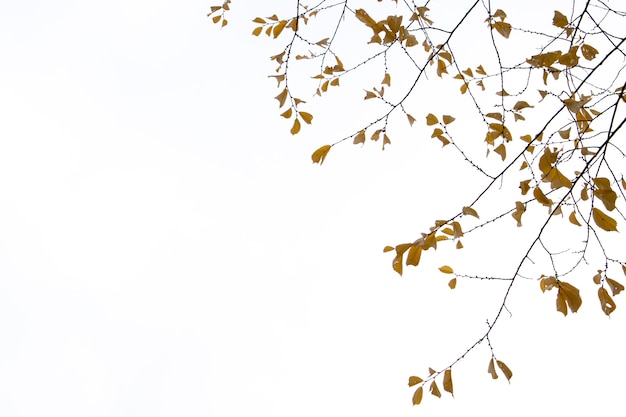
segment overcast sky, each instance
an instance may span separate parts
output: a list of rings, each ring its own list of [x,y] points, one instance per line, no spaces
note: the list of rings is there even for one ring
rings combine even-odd
[[[496,312],[503,287],[493,283],[463,282],[452,292],[433,262],[398,277],[382,247],[411,239],[455,201],[456,193],[442,191],[442,181],[461,174],[445,162],[439,146],[395,137],[383,153],[375,146],[334,148],[323,166],[311,165],[311,151],[347,132],[336,120],[321,126],[325,113],[351,117],[347,107],[331,105],[315,114],[315,126],[292,138],[288,123],[278,116],[275,82],[266,78],[275,66],[267,59],[280,47],[250,36],[253,16],[273,14],[270,2],[235,1],[229,26],[221,31],[205,16],[213,2],[160,0],[70,1],[0,0],[0,415],[13,417],[158,416],[324,416],[583,415],[619,414],[623,410],[624,320],[622,295],[611,319],[604,317],[591,293],[578,313],[565,318],[554,310],[554,294],[541,294],[535,280],[517,283],[508,306],[513,315],[504,317],[491,338],[496,353],[515,373],[510,385],[503,377],[493,382],[487,372],[489,349],[482,345],[453,369],[456,399],[427,397],[419,407],[413,407],[407,377],[446,366],[484,333],[486,321]],[[507,266],[509,251],[503,248],[492,256],[494,264]]]

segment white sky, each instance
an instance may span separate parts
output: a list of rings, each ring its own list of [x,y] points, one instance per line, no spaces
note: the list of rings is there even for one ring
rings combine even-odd
[[[398,278],[382,246],[409,240],[457,201],[450,188],[459,172],[437,145],[393,136],[390,148],[344,146],[333,149],[322,167],[310,164],[310,151],[348,132],[342,122],[346,107],[328,107],[315,113],[314,126],[292,139],[287,122],[278,117],[275,83],[265,77],[276,66],[268,60],[280,47],[251,37],[251,17],[274,13],[271,5],[241,1],[227,28],[220,31],[205,16],[213,2],[160,0],[74,1],[0,0],[0,416],[357,416],[550,415],[598,415],[623,412],[624,296],[615,297],[619,309],[608,320],[601,312],[594,294],[588,291],[579,313],[564,318],[554,310],[554,294],[541,294],[535,280],[517,282],[509,306],[514,316],[504,318],[491,337],[496,353],[515,373],[510,385],[487,375],[488,347],[481,346],[453,369],[456,399],[426,396],[421,406],[412,407],[408,376],[444,367],[479,337],[498,306],[502,287],[492,283],[462,282],[451,292],[436,267],[446,262],[428,262]],[[495,265],[507,266],[509,251],[502,249],[491,257]]]

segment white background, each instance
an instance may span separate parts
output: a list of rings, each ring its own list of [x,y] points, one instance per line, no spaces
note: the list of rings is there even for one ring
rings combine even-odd
[[[564,318],[554,310],[554,294],[542,294],[534,280],[516,282],[507,313],[491,337],[496,355],[514,371],[513,379],[492,381],[487,371],[489,348],[482,345],[453,369],[456,398],[426,396],[421,406],[413,407],[407,377],[443,368],[479,338],[500,303],[502,284],[460,281],[457,290],[451,292],[435,261],[397,276],[381,247],[410,240],[457,203],[458,169],[432,141],[397,136],[383,153],[378,145],[334,147],[322,168],[309,162],[311,151],[349,132],[341,122],[346,106],[327,107],[329,116],[314,111],[314,126],[291,138],[288,123],[278,116],[275,82],[266,77],[276,66],[267,59],[281,47],[250,36],[253,16],[273,14],[272,4],[236,2],[229,26],[221,31],[205,17],[212,3],[204,1],[0,1],[0,416],[332,416],[573,415],[619,414],[623,410],[624,340],[623,296],[616,297],[618,309],[609,320],[600,311],[589,276],[580,278],[584,302],[580,312]],[[487,259],[506,270],[519,258],[502,245]],[[525,234],[511,225],[511,245]]]

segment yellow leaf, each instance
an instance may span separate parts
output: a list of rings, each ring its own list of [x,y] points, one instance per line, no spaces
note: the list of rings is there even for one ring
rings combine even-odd
[[[420,377],[414,376],[410,376],[409,379],[408,386],[411,387],[420,383],[423,381]]]
[[[551,205],[552,207],[553,202],[551,199],[547,198],[543,192],[539,187],[535,187],[533,191],[533,194],[535,198],[538,202],[551,210]]]
[[[257,27],[253,30],[252,34],[255,36],[259,36],[261,33],[263,28],[260,26],[258,27]]]
[[[441,394],[437,385],[435,381],[433,380],[430,386],[430,391],[433,396],[441,397]]]
[[[429,367],[429,375],[431,376],[435,374],[436,372],[435,370]]]
[[[444,391],[448,392],[453,395],[453,385],[452,380],[451,369],[446,369],[444,373],[443,384]]]
[[[281,116],[288,119],[289,118],[291,117],[292,113],[292,108],[289,108],[289,109],[282,113]]]
[[[593,281],[596,285],[600,285],[602,279],[602,275],[603,271],[602,270],[598,270],[598,273],[593,277]]]
[[[525,211],[525,207],[523,203],[519,201],[518,201],[514,204],[516,204],[516,208],[514,212],[513,211],[512,216],[517,222],[517,227],[521,227],[522,226],[521,217],[522,215]]]
[[[339,86],[339,78],[337,77],[335,78],[330,81],[330,85],[333,86]]]
[[[496,372],[494,364],[494,360],[492,357],[489,362],[488,371],[488,373],[490,373],[492,377],[492,379],[497,379],[498,377],[497,373]]]
[[[618,294],[624,290],[625,288],[623,285],[616,281],[610,278],[606,278],[606,282],[608,283],[610,288],[611,288],[612,294],[614,296]]]
[[[508,381],[512,378],[512,374],[513,375],[511,371],[505,363],[499,360],[497,362],[498,366],[504,374]]]
[[[299,112],[300,117],[308,124],[311,124],[313,117],[310,113],[304,112]]]
[[[567,17],[560,12],[558,11],[554,11],[553,25],[560,28],[565,28],[568,24],[569,23]]]
[[[452,268],[446,265],[443,266],[438,269],[441,271],[441,272],[446,274],[450,274],[454,273]]]
[[[451,123],[455,121],[455,118],[451,116],[447,115],[443,115],[443,123],[446,125]]]
[[[461,241],[459,239],[456,244],[456,249],[462,249],[463,247],[463,245]]]
[[[530,105],[525,101],[518,101],[514,106],[514,110],[519,111],[525,108],[531,107],[530,108],[535,107]]]
[[[557,292],[556,307],[557,311],[558,311],[564,314],[566,317],[568,313],[565,295],[559,290],[558,294]]]
[[[571,127],[566,130],[563,130],[558,132],[561,137],[561,138],[565,139],[569,139],[570,135]]]
[[[212,18],[213,23],[218,23],[220,21],[221,17],[221,15],[217,15]]]
[[[479,218],[479,216],[476,211],[472,207],[464,206],[462,210],[462,213],[465,215],[469,215]]]
[[[287,21],[285,20],[281,20],[273,29],[273,34],[274,38],[276,38],[280,35],[287,24]]]
[[[495,152],[500,155],[503,161],[505,160],[506,156],[506,148],[504,144],[500,144],[499,146],[494,149],[494,153]]]
[[[382,80],[381,84],[385,84],[389,86],[390,86],[390,74],[386,73],[384,76],[383,81]]]
[[[421,246],[418,246],[412,245],[408,252],[406,261],[406,265],[410,265],[417,266],[419,263],[421,256],[422,250],[423,250]]]
[[[378,96],[374,93],[370,91],[366,90],[366,95],[364,99],[365,100],[375,98]]]
[[[508,22],[498,21],[500,22],[495,22],[491,24],[492,29],[496,29],[497,32],[502,36],[507,39],[509,38],[511,31],[511,26]]]
[[[295,118],[294,121],[293,125],[290,131],[292,135],[299,133],[301,126],[301,124],[298,118]]]
[[[480,65],[476,68],[476,72],[479,74],[483,75],[487,75],[482,65]]]
[[[419,405],[421,402],[423,395],[423,388],[421,387],[419,387],[415,392],[412,399],[413,405]]]
[[[520,182],[520,186],[519,188],[521,189],[522,195],[526,195],[529,190],[530,190],[530,186],[529,184],[531,180],[525,180]]]
[[[556,286],[557,282],[556,278],[554,276],[546,277],[542,275],[542,277],[540,281],[540,288],[544,293],[546,290],[550,290]]]
[[[451,289],[455,289],[456,287],[457,280],[458,279],[454,278],[449,281],[448,285],[450,288]],[[445,381],[444,383],[444,390],[445,388]]]
[[[390,246],[385,246],[383,250],[384,253],[389,252],[394,250],[394,247]]]
[[[446,65],[444,61],[440,59],[438,59],[437,62],[437,75],[442,78],[442,74],[447,73],[447,69]]]
[[[598,295],[603,312],[608,316],[616,309],[616,304],[603,286],[598,289]]]
[[[575,313],[580,307],[582,303],[582,300],[579,294],[579,290],[577,288],[566,282],[561,281],[559,284],[559,294],[563,293],[568,306],[571,311]]]
[[[288,91],[286,88],[282,90],[275,98],[279,101],[280,107],[283,107],[285,103],[288,96]]]
[[[353,144],[362,144],[364,143],[366,139],[365,130],[361,130],[355,137],[353,141]]]
[[[429,113],[426,117],[426,122],[428,126],[430,126],[438,123],[439,122],[436,116],[431,113]]]
[[[572,211],[572,212],[569,216],[569,221],[573,224],[579,226],[581,226],[577,219],[574,211]]]
[[[581,51],[584,58],[590,61],[594,59],[599,52],[593,47],[587,44],[583,44],[581,48]]]
[[[324,161],[328,153],[331,148],[331,145],[324,145],[316,150],[312,155],[312,159],[313,163],[318,163],[321,165]]]
[[[595,206],[592,210],[592,216],[595,223],[601,228],[606,231],[617,231],[617,223],[614,219],[603,212]]]
[[[502,21],[504,21],[507,16],[505,12],[503,10],[499,9],[497,9],[493,15],[494,18],[498,18]]]
[[[593,191],[594,196],[601,200],[607,209],[607,210],[611,211],[615,209],[616,205],[617,194],[612,190],[609,179],[602,177],[598,177],[593,179],[594,183],[597,188]]]

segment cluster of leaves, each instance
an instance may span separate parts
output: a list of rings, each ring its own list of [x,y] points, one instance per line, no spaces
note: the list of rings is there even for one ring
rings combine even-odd
[[[476,197],[435,223],[415,240],[383,248],[385,252],[393,252],[392,269],[402,276],[404,266],[419,266],[423,252],[453,242],[456,249],[464,248],[460,238],[512,217],[518,228],[524,226],[533,239],[504,278],[476,273],[459,274],[446,264],[439,271],[454,276],[447,285],[456,289],[458,279],[508,280],[499,307],[484,333],[461,355],[439,373],[431,369],[426,379],[410,377],[409,386],[417,386],[412,403],[420,404],[426,382],[433,396],[442,396],[434,379],[443,374],[443,390],[453,394],[451,367],[483,341],[487,342],[506,305],[513,283],[525,276],[536,274],[542,292],[557,288],[556,309],[565,315],[580,310],[583,298],[573,283],[583,265],[594,264],[600,269],[593,279],[602,311],[608,316],[617,309],[614,299],[625,287],[606,275],[621,267],[626,275],[626,261],[623,257],[624,242],[607,244],[626,218],[623,212],[626,201],[625,154],[620,147],[626,116],[626,12],[603,1],[572,2],[568,15],[543,4],[534,8],[533,19],[543,23],[541,31],[484,1],[476,0],[451,21],[445,3],[439,11],[410,2],[382,1],[368,9],[352,8],[353,0],[321,1],[312,8],[295,1],[295,14],[288,17],[255,18],[252,34],[277,39],[289,32],[280,53],[270,58],[278,64],[274,78],[278,83],[278,101],[284,118],[292,119],[291,134],[300,133],[302,121],[311,125],[313,116],[297,107],[305,101],[292,95],[289,64],[296,59],[319,63],[319,71],[303,77],[318,81],[310,95],[322,96],[332,87],[340,87],[340,80],[367,66],[381,65],[381,86],[366,88],[364,99],[382,109],[377,117],[365,120],[348,134],[313,151],[312,162],[322,165],[333,147],[352,141],[356,146],[381,140],[383,149],[390,144],[390,120],[394,114],[402,114],[414,129],[421,125],[413,115],[422,112],[427,133],[453,152],[450,158],[459,157],[487,181],[477,189]],[[476,145],[455,140],[457,133],[464,130],[455,117],[415,105],[411,100],[431,74],[441,81],[461,82],[451,113],[460,106],[483,125],[487,158],[483,161],[467,155]],[[366,59],[352,59],[347,50],[346,66],[336,53],[335,44],[341,35],[354,39],[355,47],[370,48]],[[506,180],[519,184],[518,198],[511,201],[491,197]],[[310,40],[308,28],[323,15],[333,19],[331,24],[319,23],[329,36]],[[496,359],[492,349],[488,372],[497,379],[496,365],[509,381],[513,373],[504,363]],[[395,70],[404,80],[394,100],[386,97]],[[479,52],[467,57],[459,52],[468,45],[467,37],[480,37]],[[210,9],[215,23],[226,24],[222,13],[228,10],[229,1]],[[406,67],[390,68],[387,57],[395,51],[405,57]],[[364,32],[340,31],[348,18],[359,23]],[[567,243],[576,246],[563,251],[552,248],[561,245],[563,233],[581,238],[569,238]],[[475,14],[487,23],[483,28],[471,24]],[[443,21],[438,25],[430,15],[438,13]],[[527,220],[526,212],[545,211]],[[489,156],[496,153],[495,169]],[[544,274],[531,272],[540,265]],[[477,211],[488,213],[481,220]],[[495,208],[485,201],[498,202]]]

